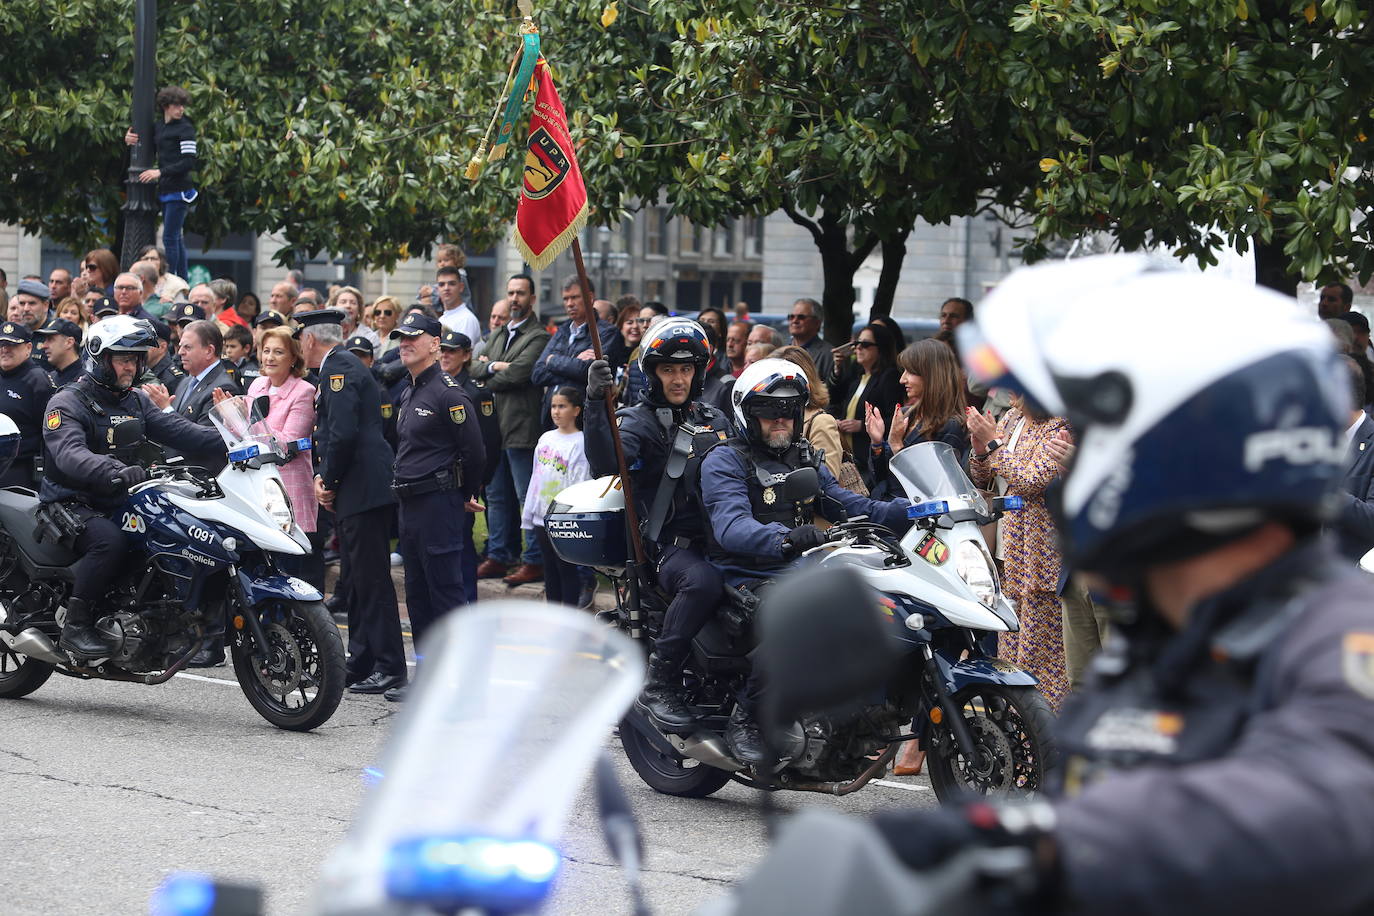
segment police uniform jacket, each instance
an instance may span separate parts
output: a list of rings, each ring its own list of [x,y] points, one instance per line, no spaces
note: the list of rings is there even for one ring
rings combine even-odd
[[[47,373],[52,382],[54,388],[60,388],[80,378],[84,373],[82,361],[79,357],[63,370],[49,368]]]
[[[1055,729],[1062,758],[1055,837],[1064,894],[1084,912],[1132,916],[1211,916],[1218,914],[1374,914],[1374,680],[1374,584],[1320,543],[1303,543],[1247,581],[1192,608],[1185,629],[1158,636],[1132,632],[1093,663],[1085,689],[1069,701]]]
[[[642,522],[648,522],[660,487],[665,485],[665,472],[680,426],[684,423],[704,430],[693,439],[694,458],[698,460],[715,444],[729,437],[729,424],[725,414],[708,404],[693,402],[686,409],[656,408],[647,401],[617,412],[617,420],[638,516]],[[696,475],[693,468],[684,472],[659,539],[662,543],[678,537],[684,538],[705,549],[705,520],[695,495]],[[619,473],[604,401],[588,402],[584,411],[584,447],[593,475],[602,476]]]
[[[246,391],[253,381],[257,379],[261,374],[258,363],[250,357],[245,357],[239,364],[227,359],[222,360],[227,373],[238,385]]]
[[[1357,561],[1368,551],[1374,548],[1374,421],[1366,415],[1357,429],[1346,457],[1345,472],[1337,497],[1338,513],[1333,525],[1338,541],[1340,552],[1350,560]]]
[[[31,460],[39,454],[41,447],[43,419],[54,390],[53,383],[45,370],[28,359],[14,369],[0,372],[0,412],[13,420],[20,432],[20,446],[17,456],[18,460]]]
[[[338,345],[323,358],[318,374],[320,379],[316,403],[316,430],[314,444],[316,475],[327,489],[335,492],[334,515],[341,518],[395,503],[391,490],[393,451],[383,436],[382,395],[380,387],[370,372],[355,355]]]
[[[148,371],[152,373],[156,380],[170,391],[175,392],[181,380],[185,374],[174,354],[168,352],[156,365],[150,366]]]
[[[408,383],[397,404],[397,429],[399,445],[395,461],[395,478],[402,483],[421,481],[458,466],[462,492],[469,497],[480,489],[486,462],[486,453],[474,405],[460,384],[442,370],[436,362],[415,377],[408,376]]]
[[[483,353],[493,362],[508,362],[509,366],[498,372],[490,371],[490,362],[480,372],[495,397],[495,406],[502,437],[502,447],[508,449],[535,449],[543,427],[541,416],[542,392],[532,380],[533,369],[551,337],[531,314],[515,330],[508,324],[496,330],[489,339]]]
[[[480,485],[484,487],[493,479],[499,461],[502,444],[498,418],[496,414],[494,393],[484,383],[474,380],[465,366],[454,379],[461,386],[476,409],[478,426],[482,436],[485,454],[484,471]]]
[[[191,422],[173,412],[160,411],[141,391],[112,392],[85,374],[75,382],[53,394],[43,420],[42,429],[45,473],[38,492],[41,503],[73,499],[105,511],[118,507],[123,502],[123,492],[111,493],[109,483],[126,463],[112,454],[112,426],[129,418],[142,420],[146,439],[193,453],[225,452],[217,430]]]
[[[550,409],[553,393],[557,387],[568,385],[581,388],[586,385],[590,359],[578,359],[576,355],[592,347],[589,322],[585,322],[575,329],[572,321],[562,323],[545,346],[533,368],[531,379],[537,385],[544,386],[540,417],[541,429],[552,428]],[[604,357],[612,366],[624,361],[624,343],[614,325],[598,319],[597,323]]]
[[[903,498],[885,502],[865,498],[841,486],[822,462],[817,469],[820,480],[820,497],[802,513],[784,505],[780,487],[765,487],[759,479],[759,468],[775,476],[808,464],[797,444],[778,457],[769,450],[754,448],[739,437],[711,450],[701,464],[700,492],[711,529],[711,556],[726,572],[739,574],[746,578],[764,578],[788,565],[783,553],[783,542],[792,527],[810,522],[815,514],[833,523],[861,514],[899,533],[911,526],[906,514],[909,502]],[[759,520],[771,515],[777,520]]]

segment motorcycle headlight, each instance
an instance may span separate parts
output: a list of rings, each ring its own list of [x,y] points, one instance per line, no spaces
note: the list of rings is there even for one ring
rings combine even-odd
[[[290,534],[294,525],[294,513],[288,497],[283,486],[279,480],[268,478],[265,482],[263,490],[263,507],[267,513],[285,534]]]
[[[991,609],[997,604],[998,590],[997,579],[990,560],[985,550],[974,541],[963,541],[955,547],[955,568],[958,575],[970,588],[978,599],[985,607]]]

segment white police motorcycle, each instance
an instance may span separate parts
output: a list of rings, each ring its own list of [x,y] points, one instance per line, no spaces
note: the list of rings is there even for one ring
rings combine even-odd
[[[240,396],[214,406],[211,416],[228,449],[228,465],[216,476],[172,462],[149,467],[150,479],[131,488],[123,507],[112,515],[133,542],[128,563],[98,604],[96,627],[111,648],[107,658],[77,658],[57,647],[77,556],[51,532],[41,535],[37,496],[21,488],[0,489],[0,698],[22,698],[40,687],[55,673],[77,678],[160,684],[172,678],[218,631],[226,632],[236,677],[249,703],[270,723],[287,730],[310,730],[329,720],[341,700],[345,677],[344,648],[337,628],[312,585],[278,571],[275,556],[308,554],[310,542],[297,524],[277,468],[310,444],[278,442],[264,423],[265,405]],[[142,440],[141,421],[131,420],[111,427],[116,447]]]
[[[850,567],[878,594],[876,608],[860,603],[833,607],[834,614],[879,614],[902,663],[888,685],[848,715],[807,717],[774,767],[761,772],[732,758],[723,736],[736,694],[750,670],[751,622],[757,600],[727,587],[720,612],[695,638],[686,673],[689,701],[699,717],[686,734],[667,733],[634,707],[619,728],[625,753],[642,779],[659,792],[688,797],[708,796],[732,779],[751,786],[846,795],[885,773],[900,743],[913,737],[924,751],[932,787],[942,801],[958,794],[1025,795],[1036,790],[1057,756],[1051,732],[1053,714],[1030,674],[986,652],[985,636],[1019,629],[1014,608],[1001,592],[998,574],[978,527],[1020,507],[1019,496],[986,500],[970,482],[947,443],[923,443],[900,451],[890,466],[911,502],[912,527],[904,536],[861,518],[830,527],[825,544],[810,551],[822,567]],[[670,597],[633,574],[627,558],[623,497],[616,478],[606,477],[571,486],[556,497],[545,520],[556,552],[570,563],[593,566],[613,580],[617,596],[615,625],[643,643],[660,630]],[[815,493],[815,469],[803,468],[788,478],[799,494]]]

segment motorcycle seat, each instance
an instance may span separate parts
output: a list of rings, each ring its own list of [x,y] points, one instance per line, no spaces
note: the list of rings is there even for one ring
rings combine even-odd
[[[37,526],[35,515],[39,505],[38,499],[30,493],[11,489],[0,489],[0,525],[14,540],[19,549],[36,565],[54,567],[70,566],[78,559],[78,555],[53,540],[38,541],[36,536]]]

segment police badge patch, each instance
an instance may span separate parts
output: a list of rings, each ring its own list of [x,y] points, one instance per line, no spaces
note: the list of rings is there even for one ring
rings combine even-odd
[[[61,420],[61,416],[59,410],[52,410],[47,413],[45,420],[46,429],[55,430],[59,428]]]
[[[381,414],[384,419],[390,419],[393,414],[393,404],[381,404]]]
[[[450,406],[449,413],[451,418],[455,424],[463,424],[466,419],[466,411],[463,405]]]
[[[1342,667],[1343,677],[1347,685],[1366,698],[1374,700],[1374,633],[1357,633],[1347,633],[1342,640]]]
[[[490,417],[494,411],[494,405],[492,401],[487,400],[481,402],[480,408],[483,415]]]
[[[771,505],[776,502],[776,495],[775,490],[772,486],[764,488],[762,495],[762,498],[765,504]]]
[[[329,386],[332,391],[337,392],[341,391],[344,384],[345,376],[343,375],[331,375],[329,378]]]

